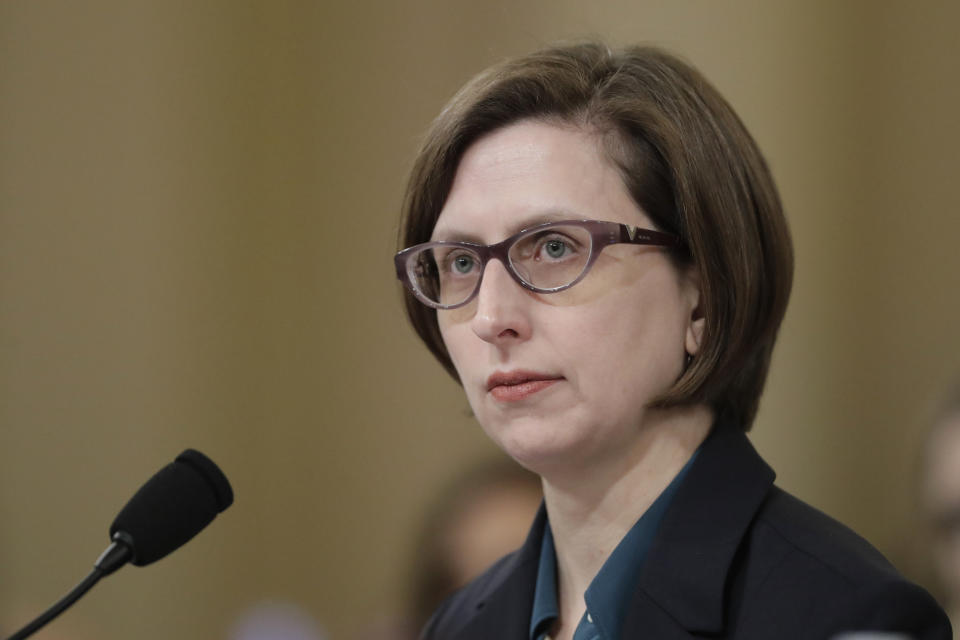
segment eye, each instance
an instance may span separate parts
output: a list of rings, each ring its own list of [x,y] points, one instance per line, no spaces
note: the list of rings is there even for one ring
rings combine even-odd
[[[541,268],[555,263],[567,265],[571,260],[582,260],[589,255],[590,237],[588,232],[579,227],[564,225],[552,225],[548,228],[521,233],[510,250],[510,259],[514,266],[525,264],[539,263]]]
[[[465,275],[470,273],[476,267],[477,261],[475,257],[468,253],[455,253],[448,256],[446,262],[447,266],[447,270],[459,275]]]
[[[546,237],[540,238],[534,253],[534,259],[539,260],[547,259],[550,260],[562,260],[571,257],[572,254],[576,253],[576,243],[564,235],[554,234]]]
[[[552,258],[562,258],[569,250],[568,246],[564,241],[557,239],[551,239],[544,243],[543,248],[547,255]]]

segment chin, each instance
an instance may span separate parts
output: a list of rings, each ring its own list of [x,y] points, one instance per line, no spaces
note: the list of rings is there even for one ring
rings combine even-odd
[[[566,466],[584,459],[586,438],[569,437],[575,435],[558,428],[555,423],[551,424],[535,419],[512,420],[509,425],[499,425],[493,429],[483,428],[488,436],[508,455],[519,464],[532,472],[542,475],[546,470]]]

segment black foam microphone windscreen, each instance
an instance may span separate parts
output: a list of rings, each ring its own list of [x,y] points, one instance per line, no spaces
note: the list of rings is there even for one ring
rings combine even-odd
[[[111,538],[121,540],[131,548],[132,556],[130,560],[136,566],[147,565],[167,555],[192,538],[233,502],[233,493],[227,478],[211,460],[197,450],[187,449],[172,462],[159,471],[139,489],[117,516],[109,529]]]

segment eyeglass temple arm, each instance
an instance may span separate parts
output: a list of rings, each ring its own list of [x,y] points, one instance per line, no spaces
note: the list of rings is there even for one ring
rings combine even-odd
[[[620,224],[620,241],[625,243],[649,245],[670,246],[679,246],[682,244],[680,238],[674,234],[632,226],[632,225]]]

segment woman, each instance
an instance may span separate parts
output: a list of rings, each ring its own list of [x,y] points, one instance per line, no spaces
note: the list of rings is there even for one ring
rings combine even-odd
[[[792,245],[775,186],[757,147],[727,103],[696,71],[657,49],[637,48],[615,54],[599,44],[550,49],[493,67],[467,84],[435,121],[416,161],[408,188],[397,272],[407,287],[407,313],[424,342],[464,389],[480,425],[510,456],[541,477],[545,501],[525,544],[445,603],[424,630],[424,638],[455,639],[684,638],[699,634],[724,638],[827,638],[849,629],[891,629],[926,638],[949,638],[949,624],[927,593],[903,580],[881,555],[855,534],[773,486],[774,475],[745,437],[754,417],[792,279]]]

